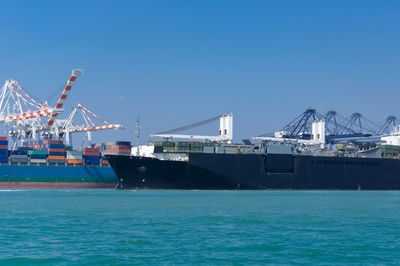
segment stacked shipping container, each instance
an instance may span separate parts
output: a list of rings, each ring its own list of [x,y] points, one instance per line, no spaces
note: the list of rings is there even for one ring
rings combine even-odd
[[[83,148],[83,153],[85,165],[99,165],[100,163],[100,148]]]
[[[113,142],[109,142],[106,144],[106,148],[104,151],[104,153],[111,154],[126,155],[130,155],[132,147],[130,142],[128,141],[117,141]]]
[[[66,152],[67,158],[67,163],[70,164],[79,164],[79,165],[83,164],[83,160],[82,151],[73,151],[69,150]]]
[[[0,136],[0,163],[8,163],[8,142],[7,137],[3,136]]]
[[[94,144],[89,148],[84,148],[80,150],[72,150],[72,146],[65,146],[61,140],[42,140],[26,142],[24,146],[12,151],[8,151],[8,142],[7,137],[0,136],[0,163],[6,163],[10,162],[14,164],[18,163],[27,164],[29,162],[33,164],[59,164],[88,165],[110,165],[106,158],[102,154],[102,150],[106,153],[121,154],[131,154],[131,143],[126,141],[119,141],[107,143],[107,145],[103,144]]]
[[[28,154],[30,157],[30,162],[33,163],[42,164],[46,164],[47,162],[47,151],[45,150],[30,150],[29,149]]]
[[[29,148],[22,147],[17,150],[12,150],[10,153],[10,162],[13,163],[28,163],[28,150]]]
[[[43,143],[43,147],[46,151],[47,149],[48,157],[48,161],[50,164],[59,163],[65,163],[65,146],[61,140],[44,140]]]

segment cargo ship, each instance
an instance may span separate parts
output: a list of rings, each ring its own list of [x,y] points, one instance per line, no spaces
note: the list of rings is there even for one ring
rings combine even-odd
[[[54,140],[46,140],[34,142],[33,145],[20,147],[14,150],[7,150],[8,142],[5,137],[0,137],[0,189],[17,188],[115,188],[117,184],[118,180],[113,170],[104,156],[103,153],[116,154],[127,154],[120,151],[130,151],[130,142],[110,142],[106,144],[94,144],[92,147],[73,150],[71,146],[64,145],[62,141]]]
[[[120,154],[120,146],[130,149],[130,142],[112,142],[105,144],[91,144],[92,132],[103,130],[123,129],[122,125],[109,123],[80,104],[76,104],[67,118],[59,119],[60,114],[64,111],[63,107],[69,93],[76,80],[84,71],[74,68],[57,102],[52,108],[47,101],[41,101],[32,97],[16,80],[7,80],[0,91],[0,126],[6,136],[0,137],[0,188],[114,188],[118,182],[116,176],[103,154],[105,153]],[[86,147],[83,146],[84,142],[74,151],[72,147],[71,135],[76,133],[86,134],[82,139],[87,142]],[[76,120],[79,113],[83,116],[80,120]]]
[[[139,155],[135,153],[128,155],[106,155],[119,180],[118,189],[329,189],[352,190],[395,190],[400,189],[400,145],[391,145],[384,142],[389,139],[400,138],[400,133],[381,138],[381,144],[372,143],[369,139],[364,139],[362,144],[357,144],[353,141],[346,144],[337,143],[334,150],[325,140],[325,120],[314,121],[311,139],[301,139],[273,137],[258,137],[262,142],[255,144],[248,140],[241,144],[232,144],[232,124],[230,118],[229,121],[221,121],[219,136],[202,138],[198,136],[199,141],[194,141],[194,136],[187,136],[191,141],[171,141],[171,134],[157,134],[151,136],[159,136],[170,139],[153,142],[146,146],[142,146]]]

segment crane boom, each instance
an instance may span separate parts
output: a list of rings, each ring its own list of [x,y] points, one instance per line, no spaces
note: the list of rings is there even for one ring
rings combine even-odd
[[[67,82],[66,86],[65,86],[63,91],[55,107],[57,109],[61,109],[66,98],[67,98],[68,94],[71,89],[73,84],[78,76],[82,75],[83,71],[79,69],[73,69],[70,77]],[[47,122],[47,128],[50,128],[53,124],[59,112],[53,112]]]
[[[108,124],[110,125],[100,126],[91,127],[73,128],[68,130],[69,133],[82,132],[95,131],[111,129],[122,129],[125,127],[119,124]]]
[[[26,112],[21,114],[15,115],[11,115],[4,118],[0,120],[0,122],[9,122],[19,120],[25,120],[42,117],[46,116],[50,116],[52,113],[56,113],[56,112],[49,109],[44,109],[42,110]]]

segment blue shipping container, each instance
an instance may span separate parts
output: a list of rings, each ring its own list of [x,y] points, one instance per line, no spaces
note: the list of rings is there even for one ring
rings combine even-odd
[[[50,155],[57,156],[65,156],[65,152],[49,152],[48,154]]]
[[[60,160],[50,159],[47,161],[50,163],[65,163],[65,161],[64,160]]]
[[[8,145],[8,141],[0,141],[0,145]]]
[[[15,150],[17,151],[14,150],[10,152],[12,153],[10,154],[15,155],[27,155],[27,151],[25,150]]]
[[[84,158],[84,161],[100,161],[100,158],[98,157],[96,158]]]
[[[100,156],[86,156],[85,154],[84,159],[87,160],[99,160],[100,158]]]
[[[47,148],[61,149],[65,149],[65,145],[63,144],[48,144],[44,146]]]
[[[33,159],[45,159],[48,157],[46,155],[34,154],[30,155],[30,158]]]

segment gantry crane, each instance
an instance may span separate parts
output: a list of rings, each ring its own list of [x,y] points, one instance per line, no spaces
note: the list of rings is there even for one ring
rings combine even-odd
[[[109,123],[103,120],[80,104],[77,105],[67,120],[57,119],[58,115],[64,111],[62,108],[70,90],[73,84],[76,80],[78,76],[82,75],[83,71],[79,69],[74,69],[71,74],[55,107],[50,107],[47,102],[41,103],[33,98],[21,87],[17,81],[13,80],[7,80],[2,88],[0,92],[0,123],[4,123],[9,135],[14,139],[14,149],[19,140],[36,139],[40,138],[48,139],[55,138],[62,139],[70,133],[83,132],[88,132],[88,138],[91,131],[110,129],[122,129],[122,125]],[[72,120],[75,114],[78,109],[82,110],[86,115],[86,124],[78,126]],[[106,124],[102,125],[97,125],[88,117],[87,113],[99,119]]]

